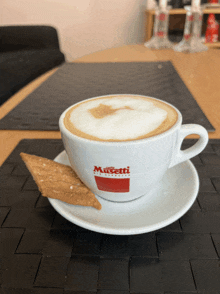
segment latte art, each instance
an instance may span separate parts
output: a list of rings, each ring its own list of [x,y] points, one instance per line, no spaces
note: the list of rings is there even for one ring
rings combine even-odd
[[[153,99],[140,96],[124,95],[119,95],[117,96],[108,96],[84,101],[72,107],[67,113],[64,119],[64,123],[67,129],[78,136],[94,140],[107,141],[122,141],[135,140],[148,137],[163,132],[171,127],[177,121],[177,113],[173,108],[165,103]]]

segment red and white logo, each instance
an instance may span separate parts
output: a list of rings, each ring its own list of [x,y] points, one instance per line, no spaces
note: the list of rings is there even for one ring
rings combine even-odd
[[[128,166],[125,168],[121,168],[109,167],[103,168],[99,166],[94,166],[94,170],[93,170],[96,183],[99,190],[104,191],[118,193],[122,193],[129,192],[130,186],[130,167]]]

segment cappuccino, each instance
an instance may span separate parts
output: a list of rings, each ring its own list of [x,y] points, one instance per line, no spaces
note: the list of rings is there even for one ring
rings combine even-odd
[[[64,118],[64,125],[70,132],[77,136],[91,140],[102,141],[124,141],[139,140],[157,135],[167,131],[177,122],[178,114],[173,107],[159,100],[147,97],[135,95],[113,95],[111,96],[104,96],[84,101],[75,105],[68,110]]]

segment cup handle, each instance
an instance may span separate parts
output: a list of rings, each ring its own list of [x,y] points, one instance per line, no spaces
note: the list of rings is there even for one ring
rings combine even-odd
[[[185,124],[187,125],[182,125],[179,131],[179,132],[175,149],[169,168],[170,168],[197,155],[205,148],[207,144],[209,139],[207,130],[203,127],[199,125],[195,124]],[[199,139],[194,145],[187,149],[183,151],[180,149],[183,141],[186,136],[190,135],[191,134],[197,134],[201,137]]]

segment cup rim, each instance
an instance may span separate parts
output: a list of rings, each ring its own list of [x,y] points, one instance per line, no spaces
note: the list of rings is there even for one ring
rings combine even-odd
[[[103,145],[114,146],[119,145],[134,144],[132,145],[149,142],[156,140],[161,139],[166,136],[175,131],[176,128],[182,124],[182,115],[180,111],[173,105],[161,99],[149,96],[137,94],[107,94],[109,95],[104,95],[88,98],[73,104],[63,111],[59,119],[59,127],[61,134],[63,133],[70,138],[86,143]],[[124,141],[106,141],[92,140],[87,138],[83,138],[76,135],[69,131],[65,126],[63,121],[65,116],[65,115],[70,108],[85,101],[92,100],[99,98],[109,97],[110,96],[136,96],[150,98],[155,100],[160,101],[170,106],[175,109],[178,115],[177,121],[176,122],[171,128],[164,132],[160,134],[151,137],[139,139]]]

